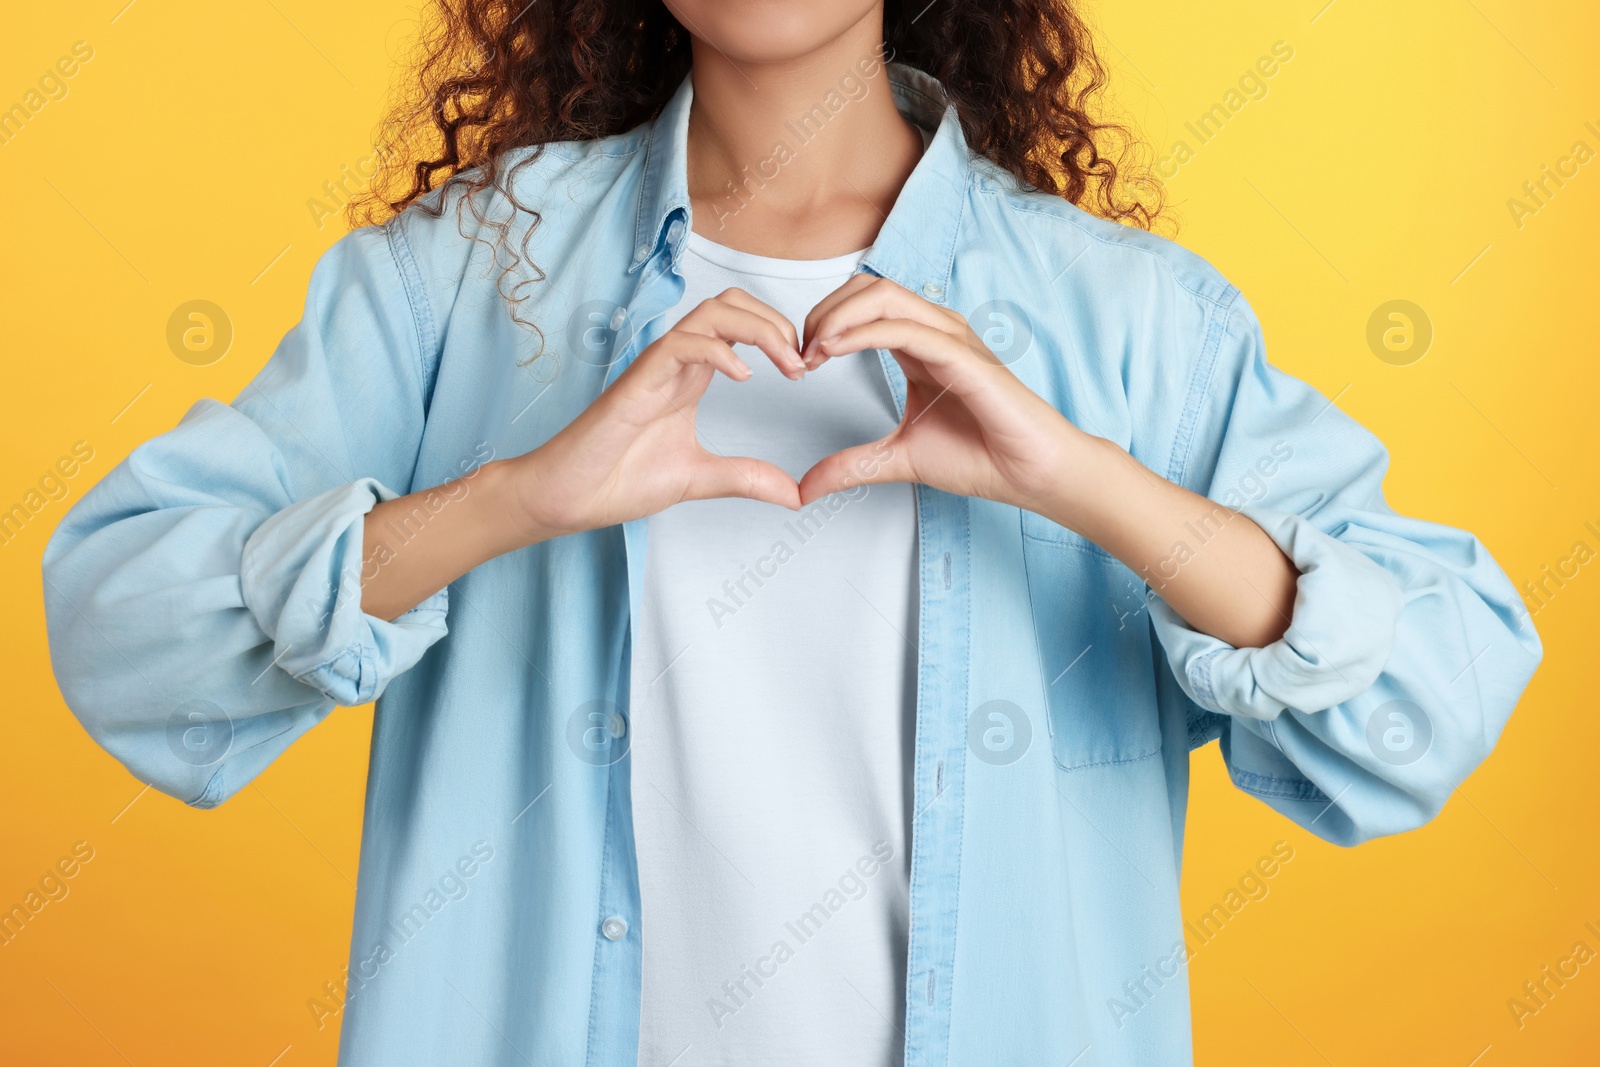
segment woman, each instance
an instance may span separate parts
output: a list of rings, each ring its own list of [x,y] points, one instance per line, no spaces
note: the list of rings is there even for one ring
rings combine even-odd
[[[336,242],[314,270],[304,317],[233,405],[201,400],[177,427],[140,447],[71,511],[45,556],[52,657],[70,707],[139,778],[199,808],[221,803],[336,707],[378,699],[348,986],[307,1004],[318,1026],[339,1017],[350,1064],[1181,1063],[1191,1057],[1178,882],[1189,750],[1219,737],[1234,782],[1316,835],[1344,845],[1423,824],[1490,750],[1541,652],[1509,581],[1471,534],[1395,514],[1383,501],[1384,448],[1326,399],[1265,363],[1259,323],[1238,291],[1198,257],[1140,229],[1156,210],[1118,179],[1115,135],[1085,110],[1102,77],[1083,25],[1066,3],[509,3],[457,0],[447,5],[423,70],[424,97],[385,157],[413,182],[389,219]],[[417,121],[443,138],[434,153],[409,148]]]

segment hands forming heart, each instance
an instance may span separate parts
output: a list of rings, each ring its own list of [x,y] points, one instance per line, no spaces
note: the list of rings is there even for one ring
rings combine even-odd
[[[644,351],[590,407],[544,445],[520,458],[518,505],[527,527],[549,534],[597,528],[647,516],[684,500],[742,496],[795,509],[855,484],[909,482],[1040,511],[1058,491],[1073,454],[1089,438],[1013,375],[978,338],[960,313],[932,304],[888,279],[859,273],[821,301],[806,318],[804,350],[791,323],[771,307],[736,288],[704,301]],[[731,347],[735,342],[755,346],[793,381],[838,356],[870,348],[887,349],[904,372],[907,385],[904,418],[888,436],[825,456],[796,482],[778,466],[754,458],[720,456],[701,447],[695,433],[696,406],[716,371],[741,382],[752,373]]]
[[[1099,545],[1136,574],[1159,577],[1159,595],[1192,626],[1237,647],[1263,647],[1283,635],[1295,608],[1299,570],[1268,534],[1252,522],[1229,522],[1225,513],[1204,552],[1183,557],[1181,570],[1170,569],[1190,530],[1218,522],[1221,505],[1156,475],[1114,442],[1083,432],[1022,383],[982,343],[960,314],[923,300],[892,281],[859,273],[826,297],[806,316],[804,348],[792,324],[771,307],[736,288],[704,301],[640,354],[591,405],[543,445],[523,455],[491,462],[479,508],[450,512],[467,524],[435,523],[421,536],[444,548],[402,554],[363,585],[363,609],[392,618],[484,560],[556,536],[644,518],[682,501],[723,497],[753,498],[796,510],[830,493],[861,484],[910,481],[958,495],[984,498],[1040,514]],[[752,344],[794,381],[836,357],[866,349],[888,350],[904,373],[907,396],[902,421],[885,437],[824,456],[797,481],[775,465],[757,458],[720,456],[701,447],[694,430],[697,405],[716,372],[742,382],[752,374],[732,345]],[[413,506],[408,496],[378,504],[370,514]]]

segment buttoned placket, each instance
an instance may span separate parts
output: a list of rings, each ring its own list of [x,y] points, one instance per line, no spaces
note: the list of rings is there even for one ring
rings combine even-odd
[[[604,769],[608,775],[604,849],[595,932],[596,947],[591,1002],[587,1063],[597,1067],[636,1063],[639,1026],[638,997],[642,984],[642,924],[631,806],[631,756],[625,755]],[[612,313],[612,348],[603,387],[608,389],[633,360],[662,334],[661,318],[680,298],[685,285],[673,266],[687,231],[683,213],[673,216],[665,228],[665,241],[658,246],[646,245],[636,249],[629,268],[640,275],[632,300]],[[621,706],[629,707],[631,635],[640,611],[646,550],[647,519],[638,519],[622,524],[629,593],[629,650],[616,665],[616,688]],[[632,732],[631,709],[625,718],[628,735]]]

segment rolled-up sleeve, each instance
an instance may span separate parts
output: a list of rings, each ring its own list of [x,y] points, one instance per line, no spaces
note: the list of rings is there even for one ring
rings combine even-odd
[[[94,739],[142,780],[190,804],[208,808],[233,794],[335,706],[369,702],[446,634],[446,591],[389,622],[360,610],[364,518],[377,502],[410,491],[426,415],[424,357],[435,342],[414,310],[399,263],[407,253],[397,223],[353,231],[325,252],[312,272],[304,312],[248,387],[230,405],[207,399],[196,402],[175,427],[140,445],[72,507],[50,539],[42,565],[51,662],[67,704]]]
[[[295,679],[319,690],[338,705],[357,705],[378,698],[388,681],[413,666],[430,646],[446,633],[448,586],[390,622],[360,611],[364,515],[380,502],[401,495],[369,476],[283,508],[260,525],[243,544],[240,574],[241,596],[265,634],[273,640],[276,664]]]
[[[1390,656],[1403,600],[1398,581],[1363,552],[1325,533],[1301,516],[1270,508],[1244,507],[1238,511],[1261,527],[1300,571],[1290,627],[1282,638],[1262,648],[1238,648],[1191,628],[1161,599],[1150,604],[1170,663],[1192,698],[1209,711],[1263,720],[1276,719],[1284,710],[1322,711],[1353,699],[1374,685]]]
[[[1191,737],[1219,737],[1233,782],[1326,839],[1344,844],[1416,827],[1436,814],[1458,785],[1488,756],[1542,656],[1541,642],[1512,584],[1477,537],[1460,529],[1396,513],[1381,492],[1389,455],[1378,440],[1315,389],[1267,364],[1260,325],[1246,300],[1236,295],[1218,309],[1210,348],[1199,360],[1169,476],[1260,526],[1300,570],[1290,625],[1282,638],[1262,648],[1236,648],[1190,627],[1158,597],[1150,601],[1150,623],[1190,708]]]

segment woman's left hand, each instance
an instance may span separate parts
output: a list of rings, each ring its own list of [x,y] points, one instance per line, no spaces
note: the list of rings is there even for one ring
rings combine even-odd
[[[807,317],[802,357],[811,371],[830,358],[866,349],[888,349],[907,379],[905,411],[900,426],[881,440],[848,448],[821,459],[800,481],[802,504],[861,483],[916,482],[954,494],[980,497],[1043,513],[1060,511],[1063,491],[1070,489],[1077,461],[1100,460],[1099,440],[1081,431],[1019,380],[982,342],[960,313],[930,303],[891,280],[859,273],[819,302]]]
[[[906,375],[906,409],[900,425],[882,440],[848,448],[820,460],[800,481],[801,504],[859,483],[916,482],[959,495],[980,497],[1039,513],[1095,542],[1147,582],[1193,627],[1236,647],[1262,647],[1280,638],[1291,621],[1299,574],[1293,563],[1259,526],[1216,503],[1156,475],[1115,443],[1082,431],[1012,374],[978,337],[959,313],[931,304],[890,280],[858,274],[821,301],[807,318],[802,356],[809,370],[836,356],[871,348],[888,349]],[[1174,563],[1173,549],[1208,524],[1215,532],[1202,546]]]

